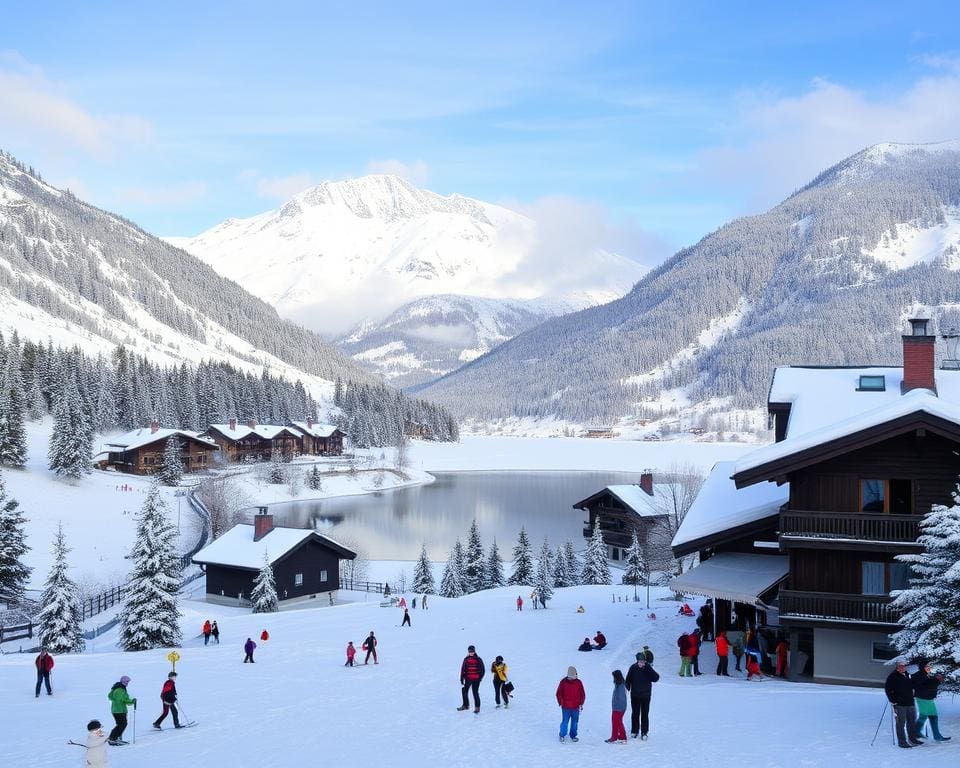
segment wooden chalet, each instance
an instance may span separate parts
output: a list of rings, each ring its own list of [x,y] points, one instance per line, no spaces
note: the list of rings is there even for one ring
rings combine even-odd
[[[326,424],[315,422],[311,417],[304,421],[297,421],[289,422],[287,426],[294,430],[300,437],[301,444],[300,453],[304,455],[338,456],[342,454],[344,434],[336,425]]]
[[[203,434],[218,445],[224,457],[230,462],[249,461],[263,461],[270,458],[275,449],[287,458],[301,454],[301,434],[292,427],[276,425],[259,425],[252,420],[240,425],[236,419],[230,419],[227,424],[211,424]]]
[[[904,367],[836,368],[785,367],[775,371],[767,408],[775,420],[776,442],[743,456],[734,466],[720,469],[735,489],[725,496],[704,485],[703,510],[712,506],[719,525],[703,525],[707,515],[687,519],[674,540],[674,554],[699,550],[703,564],[672,583],[676,589],[695,584],[698,593],[723,598],[720,580],[703,571],[717,558],[736,552],[783,562],[784,579],[756,599],[770,610],[762,619],[780,626],[791,642],[791,675],[807,674],[817,681],[879,685],[890,671],[886,664],[895,654],[888,635],[899,628],[899,617],[891,605],[890,591],[908,586],[909,568],[895,559],[898,554],[917,552],[918,523],[934,504],[949,504],[960,470],[960,370],[935,370],[935,337],[928,332],[929,320],[912,319],[911,332],[903,337]],[[783,505],[756,506],[734,503],[738,493],[761,493],[765,487],[773,500],[775,487],[784,493]]]
[[[647,540],[653,530],[664,523],[669,509],[658,496],[658,490],[654,486],[652,473],[642,473],[640,485],[610,485],[573,505],[575,509],[586,511],[588,515],[583,532],[584,538],[591,538],[594,527],[598,522],[606,546],[608,558],[614,561],[622,560],[632,541],[632,533],[636,529],[640,542]]]
[[[248,601],[256,578],[263,565],[265,551],[273,569],[277,593],[281,605],[321,597],[334,597],[339,587],[339,563],[341,559],[355,559],[356,553],[313,530],[275,527],[266,507],[261,507],[253,519],[253,524],[238,524],[198,552],[191,560],[205,571],[207,601],[234,605]]]
[[[131,431],[105,442],[103,451],[95,457],[95,464],[102,469],[110,468],[122,472],[141,475],[152,475],[162,467],[168,438],[175,437],[179,440],[184,473],[203,471],[212,465],[214,457],[219,449],[215,442],[192,431],[167,428],[160,428],[158,422],[153,422],[150,427]]]

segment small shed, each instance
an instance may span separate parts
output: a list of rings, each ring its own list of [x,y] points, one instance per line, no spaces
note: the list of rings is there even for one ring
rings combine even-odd
[[[206,593],[208,601],[234,605],[249,599],[256,578],[263,565],[265,552],[273,569],[278,597],[282,605],[323,596],[333,596],[339,588],[339,563],[341,559],[355,559],[356,553],[311,529],[274,527],[272,515],[263,507],[254,518],[254,524],[238,524],[196,554],[192,561],[202,567],[206,575]]]

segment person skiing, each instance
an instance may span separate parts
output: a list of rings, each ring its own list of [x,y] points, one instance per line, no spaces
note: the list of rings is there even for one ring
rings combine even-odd
[[[627,695],[624,678],[621,670],[614,670],[612,674],[614,688],[612,698],[612,733],[610,738],[604,741],[607,743],[626,743],[627,739],[623,721],[624,714],[626,710],[626,705]]]
[[[625,681],[625,687],[630,692],[631,706],[631,734],[634,739],[640,734],[641,740],[646,740],[649,732],[649,712],[652,693],[652,684],[659,681],[659,675],[647,660],[642,652],[637,652],[636,661],[629,669]]]
[[[348,644],[346,648],[346,661],[345,666],[354,667],[354,659],[356,652],[355,648],[352,641],[348,641]]]
[[[508,680],[508,668],[502,656],[498,655],[491,667],[491,672],[495,694],[496,708],[501,708],[501,695],[503,700],[503,707],[508,709],[509,703],[509,693],[504,686]]]
[[[84,761],[84,765],[88,768],[104,768],[108,765],[106,748],[107,738],[103,733],[102,726],[99,720],[93,719],[87,725],[87,729],[88,733]]]
[[[376,652],[377,644],[377,640],[374,635],[374,631],[372,629],[363,643],[361,647],[366,651],[366,655],[364,663],[365,665],[369,663],[369,660],[372,654],[375,664],[378,664],[377,651]]]
[[[935,700],[937,696],[939,685],[944,681],[944,675],[940,673],[933,674],[930,662],[924,661],[917,672],[910,678],[914,689],[918,717],[915,729],[917,734],[921,733],[926,720],[929,719],[934,740],[939,741],[951,740],[951,737],[942,735],[939,729],[939,718]]]
[[[212,627],[211,623],[209,619],[206,619],[202,627],[202,632],[204,639],[204,646],[208,645],[209,640],[211,636],[212,631]]]
[[[260,637],[262,642],[264,642],[264,643],[268,641],[270,636],[268,632],[265,628],[261,633]]]
[[[45,684],[46,690],[48,695],[52,695],[50,675],[55,663],[53,658],[45,648],[41,648],[40,654],[35,658],[35,664],[37,671],[37,678],[35,692],[35,697],[39,697],[42,684]]]
[[[585,703],[585,691],[582,683],[578,678],[576,667],[570,666],[565,677],[559,682],[556,692],[556,699],[562,711],[562,717],[559,734],[559,742],[564,742],[568,732],[568,726],[571,741],[578,742],[578,726],[579,716]]]
[[[595,648],[599,650],[604,648],[607,644],[607,641],[603,633],[598,629],[596,635],[593,639],[594,645],[595,643]]]
[[[404,608],[404,614],[401,626],[411,626],[411,620],[408,608]]]
[[[884,689],[889,702],[893,705],[898,746],[902,748],[910,748],[914,746],[920,746],[923,742],[918,738],[918,734],[913,684],[906,670],[906,661],[901,658],[896,661],[895,670],[890,673],[886,679]]]
[[[678,637],[677,643],[681,660],[680,672],[679,673],[681,677],[688,676],[692,676],[690,654],[690,636],[684,633]]]
[[[161,730],[161,724],[169,712],[172,716],[174,727],[178,729],[182,727],[179,722],[179,713],[176,705],[177,697],[176,687],[175,685],[177,674],[176,672],[171,671],[162,688],[161,695],[161,699],[163,707],[162,713],[152,724],[154,729]]]
[[[131,679],[124,674],[112,687],[107,697],[111,702],[111,712],[116,722],[108,737],[108,743],[114,746],[128,744],[123,739],[123,733],[128,723],[127,715],[128,707],[132,705],[136,710],[137,699],[129,696],[127,687]]]
[[[211,633],[214,640],[216,644],[220,644],[219,636],[220,634],[217,622],[218,621],[214,620],[211,626]]]
[[[468,693],[472,690],[475,714],[479,713],[481,707],[479,692],[479,686],[485,673],[485,666],[483,660],[476,653],[475,646],[469,645],[467,651],[467,655],[462,662],[460,674],[460,681],[462,688],[462,705],[457,711],[469,710]]]
[[[245,654],[244,663],[250,662],[255,664],[253,656],[254,651],[258,645],[251,639],[253,638],[248,637],[244,645],[244,650]]]
[[[716,672],[717,676],[729,676],[728,667],[729,642],[726,636],[726,632],[721,630],[717,634],[715,642],[715,648],[718,658],[718,662]]]

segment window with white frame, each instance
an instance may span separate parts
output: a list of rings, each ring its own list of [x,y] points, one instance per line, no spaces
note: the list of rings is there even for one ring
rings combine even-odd
[[[320,582],[323,583],[328,581],[328,574],[327,570],[321,570],[320,573]]]
[[[299,587],[303,585],[303,573],[296,573],[294,579],[295,587]]]

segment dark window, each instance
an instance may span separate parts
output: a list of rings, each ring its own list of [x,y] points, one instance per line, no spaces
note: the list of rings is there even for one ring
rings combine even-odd
[[[861,375],[859,378],[859,382],[858,391],[885,391],[885,375]]]
[[[862,479],[860,483],[861,487],[861,512],[882,513],[885,511],[885,500],[886,494],[885,481],[877,479]]]
[[[890,591],[907,589],[911,586],[909,580],[913,574],[909,565],[910,564],[895,562],[889,564],[889,579]]]
[[[908,515],[913,513],[912,484],[911,480],[891,479],[889,482],[889,499],[890,497],[889,509],[890,513]]]
[[[885,564],[882,562],[862,562],[862,583],[861,594],[866,595],[884,595],[888,593],[885,582]]]
[[[620,561],[620,549],[616,547],[611,547],[611,559],[615,561]]]
[[[890,661],[898,656],[897,650],[891,643],[880,641],[873,641],[871,644],[871,661],[883,662]]]

